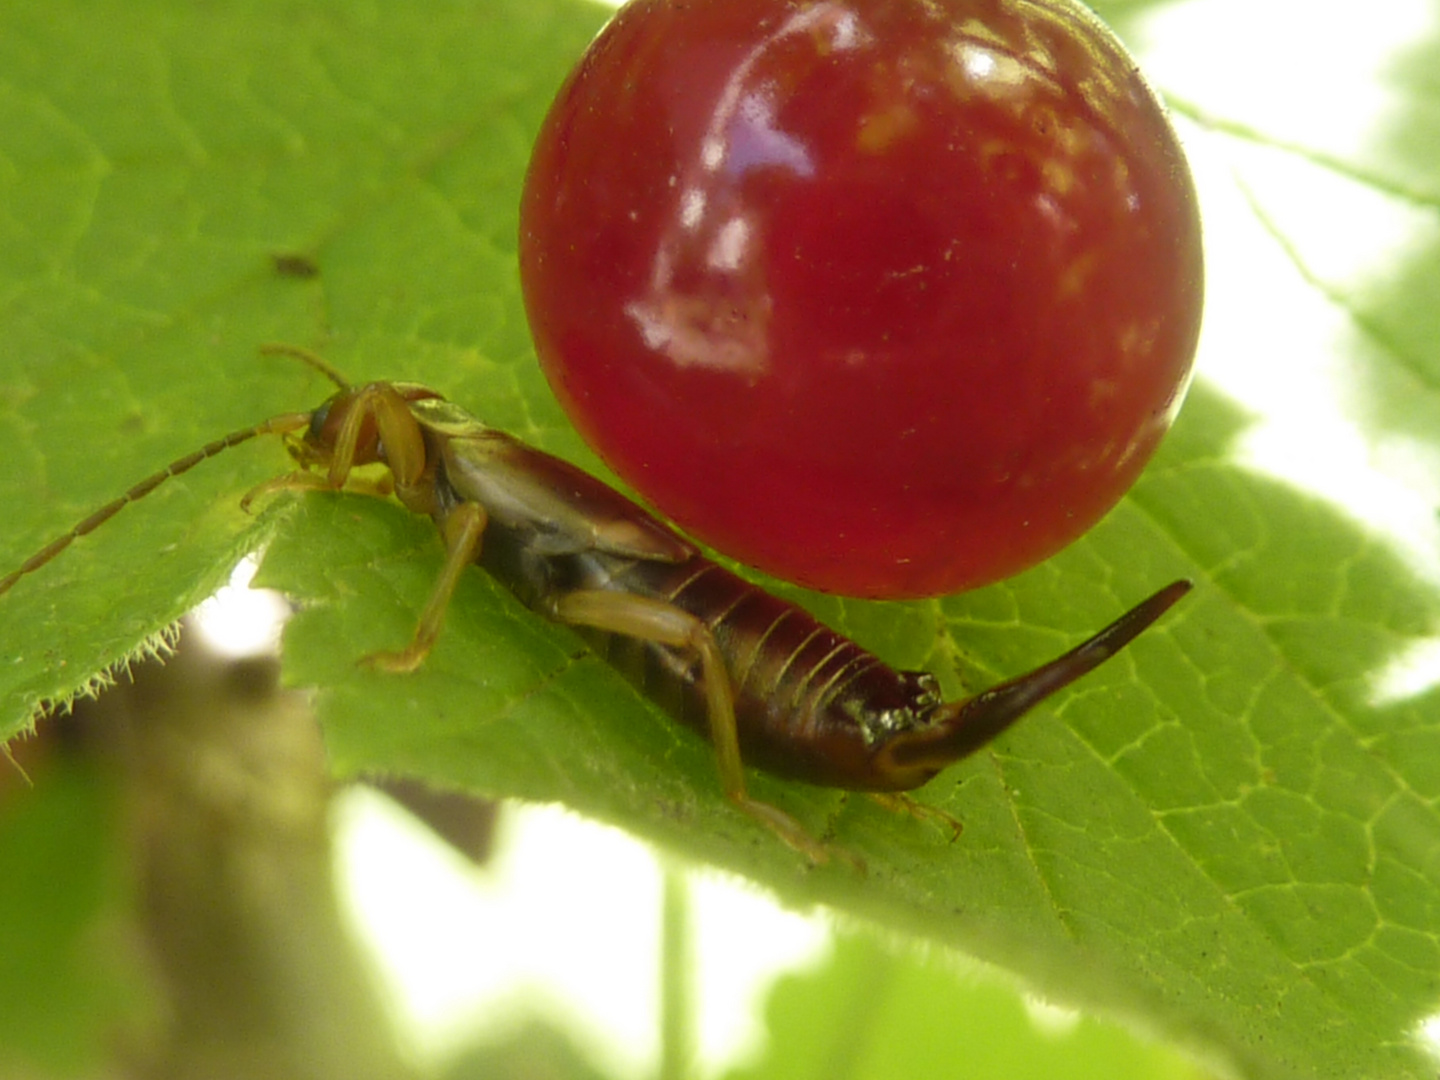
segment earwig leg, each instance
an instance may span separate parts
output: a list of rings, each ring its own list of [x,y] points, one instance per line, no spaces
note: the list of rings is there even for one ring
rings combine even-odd
[[[720,649],[708,627],[701,620],[665,601],[605,590],[578,590],[561,595],[551,603],[551,614],[560,622],[619,634],[693,652],[701,662],[703,690],[714,745],[727,794],[742,799],[746,797],[729,676]]]
[[[270,479],[254,486],[241,498],[239,505],[243,512],[250,513],[253,504],[258,500],[283,491],[310,491],[329,487],[324,479],[314,474],[303,472],[293,472]]]
[[[872,792],[868,795],[874,802],[892,812],[908,814],[918,820],[930,822],[944,828],[951,833],[951,842],[957,840],[963,831],[962,821],[937,808],[921,802],[902,792]]]
[[[426,658],[439,634],[448,605],[462,573],[478,557],[487,520],[484,509],[478,502],[460,503],[444,522],[443,531],[447,552],[444,567],[422,614],[414,636],[407,648],[398,652],[376,652],[359,661],[364,666],[397,673],[407,673],[416,669]]]
[[[426,454],[421,430],[404,398],[389,383],[372,383],[360,391],[345,416],[336,440],[328,471],[329,486],[337,489],[345,486],[354,462],[359,438],[367,420],[372,420],[385,449],[385,462],[399,491],[404,492],[418,481],[424,469]]]
[[[249,514],[253,503],[257,500],[282,491],[299,491],[306,492],[320,490],[330,491],[335,490],[324,476],[307,472],[292,472],[258,484],[244,495],[240,502],[240,509]],[[348,477],[343,490],[349,493],[383,498],[387,498],[395,492],[393,482],[388,473],[373,478],[352,476]]]
[[[551,603],[550,612],[557,621],[613,633],[692,652],[699,658],[712,744],[715,749],[723,789],[729,801],[776,833],[781,839],[815,863],[827,862],[830,852],[810,836],[798,822],[778,808],[751,798],[747,793],[739,749],[731,681],[720,649],[709,627],[693,615],[661,600],[604,590],[579,590],[561,595]]]

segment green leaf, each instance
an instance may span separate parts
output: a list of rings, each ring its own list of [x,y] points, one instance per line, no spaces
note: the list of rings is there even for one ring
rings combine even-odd
[[[1197,592],[1121,657],[921,793],[966,825],[962,838],[842,794],[752,776],[753,791],[867,862],[863,879],[841,861],[815,870],[724,802],[708,747],[648,706],[568,632],[535,619],[479,572],[467,575],[432,659],[413,677],[359,671],[357,657],[405,642],[440,564],[432,528],[396,507],[357,497],[277,495],[252,519],[237,507],[240,494],[286,467],[271,439],[236,448],[165,486],[1,596],[0,734],[22,730],[38,702],[62,699],[125,658],[220,582],[240,553],[270,542],[264,577],[301,605],[286,640],[288,678],[314,688],[336,774],[398,772],[480,792],[563,803],[762,881],[792,903],[821,901],[1001,963],[1056,1000],[1129,1016],[1251,1076],[1430,1076],[1434,1069],[1412,1038],[1440,995],[1440,697],[1433,676],[1386,681],[1399,659],[1433,650],[1440,610],[1434,552],[1361,522],[1367,507],[1309,493],[1254,468],[1258,418],[1204,375],[1286,364],[1293,397],[1337,370],[1350,386],[1348,421],[1376,456],[1433,493],[1440,428],[1436,323],[1435,40],[1416,40],[1379,86],[1394,104],[1387,133],[1351,146],[1314,124],[1291,130],[1222,63],[1195,73],[1166,52],[1191,18],[1245,18],[1217,0],[1179,5],[1114,4],[1118,26],[1157,60],[1150,73],[1184,112],[1212,223],[1234,210],[1249,226],[1241,241],[1211,228],[1212,304],[1199,381],[1175,431],[1135,492],[1094,533],[1050,563],[999,587],[921,605],[864,604],[780,589],[898,665],[933,668],[951,694],[980,687],[1055,655],[1172,577],[1194,577]],[[553,90],[605,13],[575,0],[433,0],[417,5],[25,1],[0,12],[0,504],[0,566],[11,566],[147,474],[225,432],[317,403],[328,390],[313,372],[257,349],[272,339],[318,348],[352,378],[417,379],[542,447],[598,468],[549,397],[532,359],[514,275],[515,205],[530,138]],[[1363,281],[1332,243],[1342,215],[1307,217],[1289,194],[1308,186],[1415,216],[1412,242]],[[1277,268],[1263,290],[1227,286],[1253,249]],[[1350,69],[1333,62],[1296,91],[1319,96]],[[1234,311],[1249,302],[1257,317],[1236,333]]]
[[[727,1074],[727,1080],[819,1080],[840,1075],[878,1080],[902,1080],[935,1075],[963,1075],[969,1080],[1009,1080],[1016,1077],[1044,1077],[1048,1080],[1203,1080],[1205,1074],[1163,1047],[1139,1040],[1091,1018],[1055,1016],[1028,1007],[1013,991],[973,965],[957,963],[954,958],[886,948],[867,936],[850,933],[837,937],[833,955],[816,970],[789,976],[776,983],[767,1003],[768,1048],[760,1061]]]

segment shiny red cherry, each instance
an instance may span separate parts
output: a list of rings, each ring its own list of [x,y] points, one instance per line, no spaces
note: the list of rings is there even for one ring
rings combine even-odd
[[[548,379],[582,433],[616,472],[685,530],[731,557],[812,588],[871,597],[933,596],[991,582],[1042,561],[1092,526],[1129,488],[1175,416],[1187,382],[1200,322],[1202,259],[1196,200],[1181,150],[1163,112],[1122,47],[1089,13],[1065,0],[631,0],[593,43],[555,99],[535,145],[521,205],[520,270],[536,348]]]

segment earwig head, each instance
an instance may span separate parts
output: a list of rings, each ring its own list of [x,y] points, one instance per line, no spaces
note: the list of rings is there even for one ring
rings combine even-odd
[[[358,388],[345,387],[325,401],[312,413],[303,439],[292,447],[292,453],[302,466],[328,465],[346,438],[353,438],[353,446],[346,448],[347,466],[360,466],[387,461],[385,446],[381,438],[375,403],[378,389],[391,400],[409,402],[439,396],[436,392],[419,384],[403,383],[378,383]]]
[[[354,409],[361,391],[346,387],[322,403],[313,413],[296,456],[302,465],[325,464],[330,461],[342,436],[342,432]],[[358,418],[352,464],[365,465],[379,460],[379,436],[373,413],[363,409]]]
[[[174,461],[134,485],[53,540],[0,579],[0,595],[10,590],[20,579],[46,565],[78,539],[97,529],[127,505],[144,497],[159,486],[221,452],[257,436],[272,434],[286,436],[292,453],[302,465],[330,464],[344,422],[360,392],[353,390],[335,368],[313,352],[296,346],[270,343],[260,346],[262,354],[287,356],[300,360],[339,386],[340,391],[312,413],[286,413],[224,436]],[[351,465],[385,460],[373,414],[361,409],[357,445]],[[433,391],[410,384],[392,384],[400,399],[407,402],[437,395]],[[246,505],[259,493],[277,485],[261,485],[246,496],[241,505]],[[305,429],[305,435],[298,440],[289,439],[290,434]]]
[[[1075,649],[1034,670],[962,701],[937,706],[926,725],[896,735],[884,745],[882,771],[896,781],[896,791],[921,785],[945,767],[985,746],[1040,702],[1087,673],[1122,649],[1191,589],[1189,581],[1177,581],[1154,594]]]

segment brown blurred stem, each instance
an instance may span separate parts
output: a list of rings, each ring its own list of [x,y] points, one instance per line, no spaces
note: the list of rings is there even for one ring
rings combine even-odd
[[[334,887],[328,812],[330,791],[318,729],[301,696],[279,690],[274,661],[228,662],[191,642],[166,664],[138,664],[133,683],[122,683],[83,710],[85,728],[123,774],[140,930],[159,981],[165,1014],[156,1037],[128,1049],[124,1069],[135,1080],[298,1078],[302,1080],[357,1080],[408,1077],[365,963],[346,933]]]

